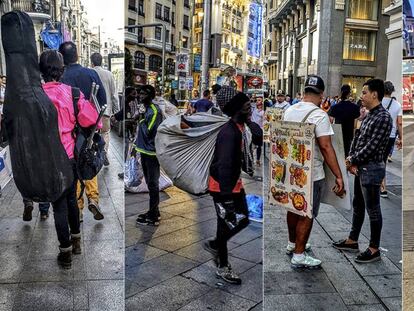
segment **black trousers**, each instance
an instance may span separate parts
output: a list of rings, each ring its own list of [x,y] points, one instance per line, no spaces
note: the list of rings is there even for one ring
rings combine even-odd
[[[233,194],[233,198],[235,206],[235,212],[238,214],[242,214],[246,216],[246,218],[240,221],[239,225],[232,229],[230,229],[224,220],[219,216],[217,216],[217,233],[216,240],[213,242],[218,250],[219,264],[220,268],[228,265],[228,253],[227,242],[235,235],[248,226],[249,222],[248,215],[248,208],[244,190],[239,193]],[[222,203],[223,200],[219,193],[211,193],[214,203]]]
[[[60,244],[60,248],[67,248],[71,246],[71,234],[80,234],[80,227],[79,210],[77,204],[76,190],[77,180],[76,175],[77,177],[75,166],[74,168],[74,182],[68,191],[60,198],[56,201],[52,203],[54,214],[55,226],[57,234],[58,239]]]
[[[141,164],[143,169],[144,177],[148,187],[150,199],[149,204],[149,217],[155,217],[159,216],[159,186],[160,170],[160,166],[158,160],[156,156],[152,156],[146,155],[141,153]]]

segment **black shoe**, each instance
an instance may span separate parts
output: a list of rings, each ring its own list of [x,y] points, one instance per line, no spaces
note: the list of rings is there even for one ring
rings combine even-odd
[[[69,250],[62,251],[62,249],[58,255],[57,260],[59,265],[60,265],[65,269],[70,269],[72,265],[72,251],[70,247]]]
[[[144,220],[148,218],[150,218],[149,213],[150,212],[145,212],[147,213],[139,214],[136,221],[138,222],[138,220]],[[159,221],[161,220],[161,216],[160,213],[158,213],[157,218],[158,222]]]
[[[355,262],[360,263],[369,263],[381,260],[381,257],[380,250],[379,250],[373,254],[371,252],[369,248],[367,248],[364,252],[360,254],[355,258]]]
[[[137,218],[136,223],[140,225],[145,225],[158,226],[159,224],[159,220],[155,218],[147,217],[145,218]]]
[[[230,265],[228,265],[228,266],[220,268],[216,271],[216,275],[221,278],[225,281],[232,284],[240,285],[242,282],[239,276],[235,273],[233,271]]]
[[[123,179],[124,179],[124,173],[118,173],[118,178]]]
[[[388,198],[388,194],[386,190],[385,191],[381,191],[380,193],[380,197],[384,198]]]
[[[72,253],[77,255],[81,254],[82,250],[81,252],[81,238],[75,238],[73,236],[71,241],[72,243]]]
[[[346,241],[346,239],[336,242],[332,243],[332,246],[337,249],[342,250],[353,252],[359,252],[359,247],[358,243],[347,244]]]
[[[103,162],[104,166],[109,166],[110,165],[106,152],[104,154],[104,164]]]
[[[100,220],[104,219],[104,216],[101,211],[98,205],[99,204],[93,203],[95,202],[90,202],[88,206],[88,208],[94,216],[95,221],[96,220]]]
[[[32,219],[33,204],[27,204],[24,206],[23,221],[31,221]]]

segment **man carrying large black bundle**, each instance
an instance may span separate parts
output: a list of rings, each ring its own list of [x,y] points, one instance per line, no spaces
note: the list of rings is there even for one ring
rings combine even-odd
[[[134,152],[139,152],[141,156],[141,162],[145,180],[148,186],[150,198],[149,205],[149,212],[139,215],[136,221],[138,224],[158,226],[160,218],[159,207],[159,189],[160,167],[156,154],[155,145],[155,138],[157,130],[163,119],[161,110],[158,106],[152,102],[155,97],[155,88],[149,85],[145,85],[141,89],[139,94],[141,103],[145,106],[145,112],[142,119],[139,122],[138,134],[134,146]]]
[[[76,45],[72,42],[63,42],[59,48],[59,52],[63,55],[65,67],[65,71],[61,79],[62,82],[73,87],[79,88],[86,98],[90,98],[93,83],[96,83],[99,87],[97,94],[97,99],[101,107],[107,104],[105,90],[99,77],[96,71],[84,67],[77,63],[78,59],[78,54]],[[93,213],[95,220],[102,220],[104,217],[99,207],[99,193],[97,175],[93,179],[84,181],[86,195],[88,199],[88,208]],[[84,201],[82,196],[78,201],[78,206],[80,210],[80,217],[82,222],[82,213],[84,206]],[[78,195],[80,192],[80,184],[78,181]]]

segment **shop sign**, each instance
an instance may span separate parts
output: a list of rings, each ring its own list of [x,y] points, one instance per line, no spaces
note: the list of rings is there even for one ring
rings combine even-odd
[[[263,123],[263,138],[264,142],[269,143],[270,141],[270,129],[272,122],[278,121],[282,121],[284,109],[274,108],[266,108]]]
[[[350,48],[355,49],[361,49],[366,50],[368,49],[367,45],[361,44],[350,44],[350,46],[349,44]]]
[[[187,79],[186,77],[186,89],[188,90],[192,90],[193,88],[193,79],[192,77],[188,77]]]
[[[172,80],[171,83],[171,88],[174,89],[178,89],[178,80]]]
[[[178,82],[179,88],[179,90],[185,90],[186,88],[186,79],[182,77],[180,77]]]
[[[189,58],[188,54],[177,54],[176,59],[176,72],[181,73],[188,73],[189,71]]]
[[[248,87],[253,88],[261,88],[263,84],[263,79],[259,77],[253,77],[251,78],[247,81],[247,83]]]
[[[296,214],[312,218],[312,207],[313,191],[312,172],[314,155],[315,133],[315,125],[303,123],[282,121],[275,121],[271,123],[270,144],[271,156],[270,160],[271,164],[270,181],[270,189],[269,198],[270,204],[283,207],[289,211]]]
[[[195,54],[194,57],[194,71],[201,71],[201,61],[202,59],[200,54]]]

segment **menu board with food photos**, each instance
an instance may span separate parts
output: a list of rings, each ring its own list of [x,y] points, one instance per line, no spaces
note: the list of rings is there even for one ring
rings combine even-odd
[[[270,134],[271,122],[275,121],[282,120],[284,110],[279,108],[267,108],[264,115],[263,126],[263,140],[266,144],[270,142]]]
[[[271,125],[270,136],[270,149],[271,153],[270,162],[270,185],[269,202],[274,205],[283,206],[289,211],[302,216],[306,216],[312,218],[313,185],[312,180],[313,157],[315,138],[314,130],[316,125],[311,124],[282,121],[273,121]]]

